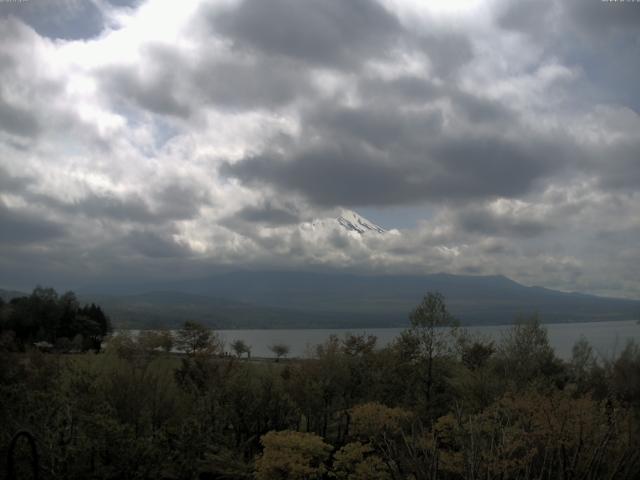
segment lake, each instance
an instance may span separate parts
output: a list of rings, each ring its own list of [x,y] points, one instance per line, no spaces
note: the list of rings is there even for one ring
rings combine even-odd
[[[396,338],[403,329],[399,328],[373,328],[371,329],[298,329],[266,330],[218,330],[226,345],[226,349],[230,350],[229,344],[238,339],[244,340],[252,349],[252,357],[274,357],[268,347],[276,343],[283,343],[291,347],[289,357],[304,357],[310,348],[325,341],[333,334],[342,337],[347,333],[376,335],[378,339],[378,346],[384,346]],[[545,324],[551,344],[560,358],[570,359],[573,345],[583,336],[587,339],[597,353],[604,358],[610,358],[620,353],[630,338],[640,342],[640,325],[635,321]],[[509,329],[510,325],[499,325],[497,326],[477,326],[465,327],[471,332],[480,334],[498,342],[505,331]]]

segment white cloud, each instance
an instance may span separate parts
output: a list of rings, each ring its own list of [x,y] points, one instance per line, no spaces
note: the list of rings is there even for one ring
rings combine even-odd
[[[524,33],[502,28],[495,18],[503,3],[468,0],[440,2],[384,1],[387,10],[400,18],[401,34],[389,23],[393,55],[376,55],[359,44],[363,57],[356,60],[342,51],[326,53],[306,45],[322,61],[306,62],[299,51],[275,52],[243,47],[206,23],[212,11],[233,9],[240,2],[148,1],[137,8],[123,9],[102,6],[106,26],[97,37],[52,41],[15,18],[1,18],[0,73],[0,169],[7,179],[0,192],[0,206],[50,222],[52,236],[34,244],[8,246],[0,259],[8,282],[27,261],[31,284],[63,278],[77,282],[101,276],[193,274],[219,265],[325,267],[378,272],[410,272],[501,273],[530,284],[640,297],[640,282],[631,266],[640,254],[633,240],[640,231],[639,174],[632,171],[640,118],[634,107],[601,97],[594,102],[585,94],[593,87],[589,68],[560,50],[533,44]],[[244,165],[248,159],[276,152],[287,167],[299,160],[290,153],[309,147],[339,146],[359,152],[389,175],[382,185],[417,186],[415,195],[391,192],[386,202],[393,205],[428,204],[423,223],[385,236],[359,236],[333,227],[313,228],[313,220],[332,218],[340,205],[308,192],[327,180],[326,191],[345,175],[359,177],[338,162],[330,176],[304,179],[303,189],[285,182],[245,182],[221,174],[221,165]],[[483,178],[482,172],[494,167],[493,146],[522,154],[534,167],[508,170],[524,178]],[[436,196],[424,195],[418,188],[435,171],[453,186]],[[427,150],[435,145],[452,156],[425,168]],[[240,212],[253,208],[254,219],[265,205],[274,222],[240,219]],[[371,206],[365,180],[353,202]],[[481,156],[467,145],[453,143],[466,141],[489,150]],[[360,166],[363,179],[372,169]],[[331,163],[320,155],[312,161]]]

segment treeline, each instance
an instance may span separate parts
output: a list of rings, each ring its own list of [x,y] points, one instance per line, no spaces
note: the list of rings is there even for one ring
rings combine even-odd
[[[0,298],[0,343],[5,350],[24,350],[35,345],[44,350],[71,351],[86,351],[90,349],[99,351],[103,340],[112,330],[110,320],[100,306],[93,304],[81,306],[75,294],[70,291],[60,295],[52,288],[36,287],[29,296],[17,297],[6,302]]]
[[[255,362],[240,356],[225,356],[218,336],[191,322],[175,337],[156,332],[139,336],[119,335],[110,340],[103,355],[44,355],[36,351],[0,353],[0,444],[5,450],[15,432],[27,428],[37,441],[41,479],[318,479],[376,480],[640,479],[640,347],[630,342],[617,358],[599,359],[586,341],[577,342],[570,362],[556,358],[544,328],[533,318],[516,324],[500,342],[474,337],[455,327],[441,296],[429,294],[410,316],[411,326],[389,346],[378,348],[375,337],[355,335],[333,337],[315,348],[309,359]],[[189,353],[179,356],[168,353],[170,340]],[[17,456],[17,468],[28,469],[28,458]]]

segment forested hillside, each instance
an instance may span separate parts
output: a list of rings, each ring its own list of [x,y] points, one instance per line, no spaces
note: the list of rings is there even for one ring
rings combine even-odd
[[[499,344],[471,335],[456,327],[440,294],[430,294],[410,313],[410,327],[391,345],[378,349],[375,337],[358,336],[334,337],[316,347],[308,359],[253,362],[247,354],[250,346],[237,344],[235,356],[224,355],[216,333],[194,322],[186,323],[174,338],[165,332],[149,332],[139,336],[121,335],[109,340],[105,353],[77,355],[47,354],[28,349],[23,353],[12,351],[5,342],[0,353],[0,454],[6,459],[12,437],[21,430],[34,439],[39,459],[34,461],[23,438],[10,456],[18,478],[27,478],[34,466],[44,479],[295,479],[465,479],[637,479],[640,475],[640,347],[630,342],[617,358],[598,358],[586,341],[576,343],[571,361],[559,361],[549,345],[545,329],[533,318],[515,325]],[[185,354],[168,353],[176,346]]]
[[[36,287],[30,295],[19,294],[6,301],[0,297],[0,341],[8,347],[24,350],[36,344],[41,348],[48,349],[85,351],[89,349],[99,350],[104,337],[111,332],[111,322],[100,306],[93,303],[82,306],[74,293],[70,291],[60,295],[52,288]]]
[[[640,301],[563,292],[540,287],[527,287],[503,276],[456,275],[444,274],[422,275],[383,275],[371,276],[342,273],[322,273],[283,271],[239,271],[190,280],[138,284],[126,283],[94,285],[81,289],[79,295],[88,302],[96,302],[108,309],[116,325],[137,328],[178,325],[185,317],[197,319],[215,328],[350,328],[406,326],[406,314],[418,302],[426,291],[439,291],[446,297],[451,312],[461,322],[468,325],[509,324],[518,316],[536,314],[545,323],[627,320],[640,318]]]

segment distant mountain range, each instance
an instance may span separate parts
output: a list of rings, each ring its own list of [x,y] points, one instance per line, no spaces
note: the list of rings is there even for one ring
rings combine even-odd
[[[640,301],[608,298],[576,293],[566,293],[539,287],[526,287],[503,276],[468,276],[447,274],[417,275],[386,275],[370,276],[349,274],[270,271],[243,271],[215,275],[191,280],[139,284],[123,283],[88,286],[76,292],[83,303],[96,302],[110,315],[116,327],[127,328],[176,327],[186,320],[196,320],[217,328],[350,328],[407,326],[409,313],[427,292],[439,292],[444,295],[450,311],[464,324],[482,325],[511,323],[519,317],[537,314],[543,322],[566,322],[640,319]],[[352,211],[344,210],[338,217],[314,220],[310,225],[313,229],[343,229],[354,235],[401,235],[397,230],[386,230]],[[6,300],[24,294],[0,290],[0,296]]]
[[[445,274],[368,276],[351,274],[269,271],[244,271],[213,275],[209,277],[184,281],[138,285],[96,286],[76,291],[82,302],[95,302],[102,305],[118,327],[139,328],[162,326],[174,327],[189,319],[204,322],[216,328],[351,328],[404,326],[408,324],[408,314],[428,291],[437,291],[443,294],[451,312],[464,324],[482,325],[511,323],[519,317],[537,313],[543,322],[566,322],[640,319],[640,301],[600,297],[576,293],[566,293],[539,287],[526,287],[503,276],[469,276]],[[5,299],[11,295],[0,292]]]

